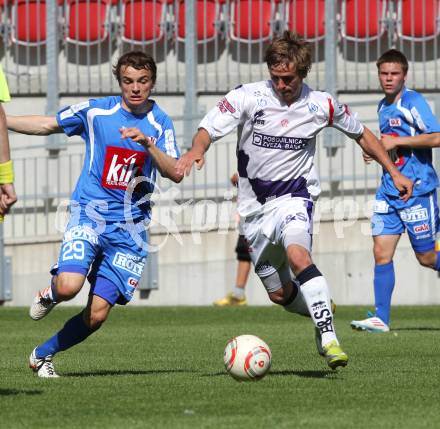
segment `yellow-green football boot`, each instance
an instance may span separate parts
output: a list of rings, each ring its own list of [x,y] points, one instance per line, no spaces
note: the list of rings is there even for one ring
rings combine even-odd
[[[225,297],[218,300],[213,303],[214,306],[224,307],[231,306],[245,306],[247,305],[247,301],[245,297],[239,298],[234,296],[232,292],[228,293]]]
[[[338,367],[345,367],[348,362],[348,357],[336,340],[334,340],[323,346],[324,356],[326,360],[329,367],[334,370]]]

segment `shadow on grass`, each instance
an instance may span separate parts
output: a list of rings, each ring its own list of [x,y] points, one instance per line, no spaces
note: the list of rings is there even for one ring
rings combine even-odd
[[[306,378],[329,378],[338,374],[338,372],[329,370],[322,371],[306,370],[294,371],[296,370],[271,370],[266,377],[277,376],[294,376]],[[206,374],[202,375],[205,377],[228,376],[227,372],[215,372],[217,373]]]
[[[62,374],[63,377],[98,377],[115,376],[138,375],[156,375],[161,374],[184,373],[193,373],[197,372],[192,370],[178,369],[161,369],[157,370],[101,370],[86,372],[71,372]]]
[[[7,396],[26,395],[24,396],[38,395],[43,393],[43,391],[39,390],[34,390],[14,389],[0,389],[0,396]]]
[[[272,370],[267,376],[295,376],[305,378],[328,378],[329,376],[333,376],[337,374],[337,371],[326,370],[322,371],[314,370]]]
[[[226,371],[222,371],[220,372],[204,374],[201,376],[206,377],[210,377],[229,376],[227,372]]]
[[[440,328],[430,327],[404,327],[400,328],[394,328],[393,327],[392,332],[397,331],[440,331]]]

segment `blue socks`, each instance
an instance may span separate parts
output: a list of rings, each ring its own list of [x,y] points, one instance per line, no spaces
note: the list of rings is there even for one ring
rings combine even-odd
[[[391,298],[395,283],[395,276],[393,262],[392,260],[390,263],[382,265],[375,265],[374,274],[374,287],[376,311],[376,316],[380,318],[385,323],[389,326],[390,316]]]
[[[58,333],[36,348],[35,354],[37,358],[43,358],[49,355],[55,355],[58,351],[63,351],[83,341],[94,332],[94,331],[85,324],[82,313],[81,312],[66,322],[63,328]]]

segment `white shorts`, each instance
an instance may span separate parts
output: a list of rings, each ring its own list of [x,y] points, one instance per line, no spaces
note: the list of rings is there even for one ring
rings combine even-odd
[[[304,198],[292,197],[294,198],[283,199],[280,203],[269,208],[263,214],[259,214],[245,219],[240,226],[240,233],[246,236],[249,246],[250,255],[255,267],[255,271],[260,278],[266,277],[277,271],[283,264],[288,266],[286,254],[286,248],[291,244],[300,245],[310,252],[312,244],[313,211],[314,205],[313,201]]]

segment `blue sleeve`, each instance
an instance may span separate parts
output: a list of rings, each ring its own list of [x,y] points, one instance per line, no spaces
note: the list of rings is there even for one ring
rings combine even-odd
[[[176,142],[174,126],[171,120],[168,116],[165,116],[163,121],[161,125],[162,125],[162,134],[158,138],[156,145],[159,149],[168,155],[176,159],[180,159],[180,152]]]
[[[58,124],[64,131],[68,136],[78,135],[83,137],[88,132],[87,121],[87,112],[90,107],[90,100],[84,102],[69,106],[62,109],[57,113],[56,117]]]
[[[412,101],[411,114],[414,119],[414,125],[419,134],[426,134],[436,132],[440,132],[440,125],[436,118],[433,114],[430,107],[425,98],[421,94],[417,94]]]

